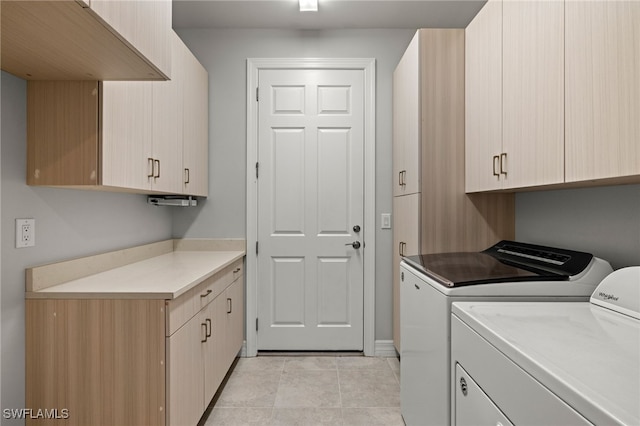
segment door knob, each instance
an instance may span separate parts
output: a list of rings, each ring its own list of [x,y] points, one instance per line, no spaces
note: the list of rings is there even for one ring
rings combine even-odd
[[[361,243],[358,241],[353,241],[355,242],[344,244],[346,245],[350,245],[355,249],[359,249],[361,247]]]

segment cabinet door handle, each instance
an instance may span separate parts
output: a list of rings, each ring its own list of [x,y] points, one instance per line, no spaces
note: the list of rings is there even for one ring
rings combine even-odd
[[[158,159],[154,160],[154,163],[157,163],[157,174],[153,176],[155,177],[153,178],[159,178],[160,176],[160,160],[156,160]]]
[[[399,254],[400,256],[404,256],[404,250],[406,246],[406,243],[402,242],[400,242],[399,245]]]
[[[398,185],[401,186],[402,186],[402,171],[399,171],[398,176]]]
[[[148,178],[150,178],[154,177],[155,173],[155,162],[153,158],[149,157],[148,160],[148,169],[150,169],[150,174],[147,175]],[[149,166],[150,163],[150,168]]]
[[[205,323],[201,323],[202,327],[203,326],[205,330],[205,335],[204,340],[201,340],[202,343],[206,342],[209,336],[208,337],[207,330],[207,324]]]
[[[233,313],[232,312],[232,300],[231,298],[227,298],[228,307],[227,314]]]
[[[207,297],[208,295],[212,293],[212,290],[210,289],[208,289],[205,293],[200,295],[201,298]]]
[[[207,318],[206,320],[205,318],[205,322],[208,326],[208,332],[206,332],[206,338],[212,337],[211,336],[211,319]]]
[[[497,170],[497,163],[501,162],[500,161],[500,156],[498,155],[494,155],[493,158],[493,176],[498,176],[499,178],[499,173]]]
[[[185,182],[183,183],[187,184],[190,183],[190,172],[189,168],[185,168]]]
[[[502,153],[500,156],[500,174],[504,174],[505,176],[507,175],[506,164],[507,157],[507,153]]]

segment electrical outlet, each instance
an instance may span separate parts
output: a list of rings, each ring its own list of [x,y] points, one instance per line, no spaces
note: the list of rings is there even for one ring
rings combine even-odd
[[[35,219],[16,219],[16,248],[32,247],[35,246]]]

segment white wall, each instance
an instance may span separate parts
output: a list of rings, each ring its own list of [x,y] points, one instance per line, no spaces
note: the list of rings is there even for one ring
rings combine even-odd
[[[1,376],[2,408],[24,408],[25,343],[24,272],[26,267],[133,246],[155,241],[171,238],[172,212],[169,208],[147,205],[145,195],[117,194],[88,191],[33,187],[26,186],[26,82],[2,71],[1,78],[1,210],[0,214],[2,239],[1,252],[1,337],[2,341]],[[36,218],[36,247],[15,249],[15,218]],[[23,424],[23,421],[9,421],[2,419],[2,425]]]
[[[210,197],[197,209],[181,210],[174,215],[174,236],[179,237],[246,237],[246,59],[283,57],[310,58],[316,57],[323,58],[351,57],[376,59],[376,215],[378,222],[376,233],[376,340],[388,340],[392,339],[392,275],[391,260],[392,232],[378,229],[380,214],[392,212],[392,172],[391,151],[392,129],[392,73],[415,31],[411,30],[331,30],[325,31],[277,30],[188,29],[176,31],[209,72],[210,96]]]
[[[516,239],[537,244],[564,247],[589,252],[610,262],[615,269],[626,266],[640,265],[640,185],[617,186],[534,192],[516,194]]]

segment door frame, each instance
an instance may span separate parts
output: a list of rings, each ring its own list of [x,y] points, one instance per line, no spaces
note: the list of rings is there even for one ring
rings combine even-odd
[[[365,245],[363,263],[364,272],[363,305],[363,347],[365,356],[374,356],[375,350],[375,246],[376,219],[375,188],[375,59],[371,58],[248,58],[247,63],[247,196],[246,202],[247,210],[247,218],[246,229],[247,235],[245,275],[246,279],[246,345],[245,356],[256,356],[258,343],[256,327],[257,309],[257,276],[258,266],[256,250],[258,223],[258,198],[256,171],[256,164],[258,160],[258,119],[257,92],[259,71],[270,69],[325,69],[362,70],[364,74],[364,230],[363,240]]]

